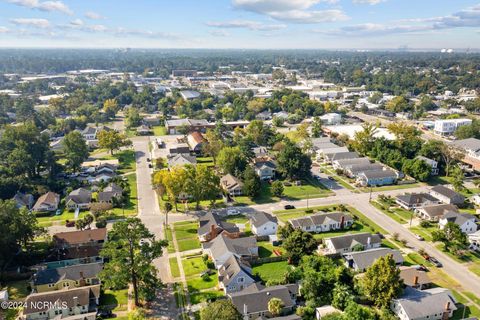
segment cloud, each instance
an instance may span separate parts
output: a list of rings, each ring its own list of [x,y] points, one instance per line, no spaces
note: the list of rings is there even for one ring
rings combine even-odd
[[[217,28],[238,29],[247,29],[255,31],[269,31],[278,30],[286,28],[286,25],[282,24],[266,24],[254,21],[248,20],[230,20],[232,21],[218,22],[207,22],[208,26]]]
[[[391,24],[378,24],[370,23],[347,26],[338,29],[330,30],[313,30],[314,32],[338,36],[352,36],[375,35],[379,35],[407,33],[430,32],[448,29],[475,27],[480,27],[480,4],[457,12],[450,15],[437,17],[422,18],[402,20],[390,23]]]
[[[321,3],[330,4],[338,3],[338,0],[233,0],[233,4],[236,8],[260,14],[265,15],[277,20],[294,23],[312,24],[319,23],[340,21],[349,20],[348,16],[343,11],[339,9],[311,10],[313,6]]]
[[[96,20],[100,20],[106,18],[101,15],[95,12],[90,11],[85,13],[85,17],[87,17],[89,19]]]
[[[356,4],[363,4],[376,5],[380,3],[387,1],[385,0],[353,0],[353,3]]]
[[[8,33],[10,30],[6,27],[0,26],[0,34],[4,33]]]
[[[40,28],[47,28],[51,27],[50,23],[47,19],[35,18],[18,18],[14,19],[11,19],[10,22],[16,25],[27,26],[35,27]]]
[[[224,30],[213,30],[209,31],[209,34],[213,35],[211,36],[220,37],[225,37],[230,36],[230,33]]]
[[[73,20],[69,23],[73,26],[83,26],[84,24],[84,22],[80,19],[77,19]]]
[[[61,1],[45,1],[41,2],[38,0],[8,0],[8,2],[24,7],[35,9],[42,11],[51,12],[58,12],[70,15],[74,12],[66,5]]]

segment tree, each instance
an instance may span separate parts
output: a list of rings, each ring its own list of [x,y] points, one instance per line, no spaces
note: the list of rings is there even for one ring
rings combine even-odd
[[[374,312],[369,308],[360,305],[352,301],[348,305],[344,312],[342,319],[345,320],[376,320],[376,316]]]
[[[260,195],[261,189],[261,181],[259,177],[256,173],[251,167],[247,167],[245,171],[243,176],[244,180],[243,193],[253,199]]]
[[[409,159],[405,160],[402,167],[402,171],[406,174],[407,174],[418,180],[423,182],[428,180],[430,178],[432,170],[432,167],[424,161],[420,159]]]
[[[402,112],[407,111],[407,110],[409,107],[408,101],[402,96],[398,96],[387,102],[387,104],[385,106],[386,109],[390,111],[398,113],[398,112]]]
[[[363,130],[355,133],[353,142],[352,143],[353,148],[361,154],[366,156],[372,149],[375,139],[375,135],[379,126],[372,123],[364,123],[362,126]]]
[[[283,127],[284,125],[284,118],[280,117],[273,117],[272,122],[273,126],[277,127],[277,128],[279,127]]]
[[[288,139],[285,143],[284,147],[279,153],[277,160],[277,171],[282,175],[289,179],[306,178],[310,177],[311,171],[311,166],[312,162],[310,158],[302,152],[300,148],[291,142]]]
[[[321,137],[322,135],[322,122],[320,118],[318,117],[314,117],[312,123],[312,137],[317,138]]]
[[[288,223],[284,225],[279,225],[277,231],[277,235],[278,235],[280,239],[285,239],[289,237],[295,230],[291,224],[289,223]]]
[[[193,166],[189,165],[185,166],[186,178],[184,182],[185,184],[185,192],[190,195],[196,204],[196,210],[200,209],[200,201],[208,199],[214,201],[216,197],[220,192],[220,180],[218,176],[211,169],[206,166]]]
[[[138,218],[127,218],[126,220],[115,223],[111,231],[109,231],[109,239],[104,246],[101,252],[102,257],[107,258],[104,268],[100,274],[102,281],[107,288],[125,288],[130,283],[132,284],[134,300],[136,306],[140,306],[140,299],[151,300],[155,295],[155,291],[161,284],[157,274],[157,268],[152,264],[153,260],[161,256],[163,248],[167,246],[167,241],[163,240],[159,241],[155,239],[155,237]]]
[[[434,241],[438,241],[443,242],[446,251],[457,252],[464,249],[468,247],[468,239],[467,234],[463,233],[459,225],[452,222],[447,222],[447,223],[442,230],[436,230],[432,232],[432,237]]]
[[[403,122],[393,122],[387,127],[390,132],[395,135],[396,139],[395,139],[394,143],[400,151],[405,157],[412,157],[416,155],[422,145],[421,132],[414,126],[409,125]]]
[[[269,127],[265,125],[263,121],[259,120],[252,120],[245,130],[246,134],[255,144],[260,145],[264,145],[262,146],[268,145],[268,143],[273,133]]]
[[[101,130],[98,134],[99,145],[101,148],[105,148],[109,150],[112,155],[115,150],[119,150],[122,147],[130,146],[132,143],[125,135],[114,130]]]
[[[452,165],[458,162],[463,159],[464,155],[464,152],[453,146],[445,144],[447,143],[442,142],[439,146],[440,156],[442,157],[443,161],[446,165],[445,170],[446,175],[449,176],[450,174],[450,169]]]
[[[200,320],[212,320],[216,319],[221,320],[219,319],[226,320],[243,320],[241,315],[231,301],[231,300],[226,299],[224,300],[220,300],[210,303],[204,307],[200,311]]]
[[[207,143],[203,145],[203,149],[202,151],[213,158],[214,165],[216,165],[216,160],[218,155],[220,151],[223,147],[224,145],[223,140],[222,140],[220,135],[217,134],[214,130],[208,129],[205,135],[205,137],[207,141]]]
[[[353,295],[349,286],[344,284],[338,283],[336,283],[332,293],[333,297],[332,302],[332,306],[340,310],[344,310],[351,301],[353,301],[354,296]]]
[[[397,297],[402,293],[403,285],[403,281],[400,276],[400,271],[397,267],[392,255],[387,255],[376,260],[366,271],[361,281],[361,285],[364,295],[373,303],[378,307],[387,307],[392,299]]]
[[[452,179],[452,185],[456,191],[460,192],[460,191],[464,190],[464,182],[465,178],[463,170],[460,167],[456,166],[450,171],[449,177],[453,178]]]
[[[298,264],[302,256],[311,254],[317,249],[318,245],[316,241],[311,233],[305,232],[299,229],[295,229],[283,242],[283,247],[287,253],[286,254],[289,260],[293,264]]]
[[[105,99],[103,106],[103,110],[108,118],[114,118],[116,114],[119,110],[118,104],[116,99],[107,99],[106,101]]]
[[[242,173],[245,169],[247,165],[247,161],[244,154],[239,147],[224,147],[219,153],[217,159],[217,164],[223,173],[225,174],[229,173],[233,175],[238,175]]]
[[[34,240],[35,236],[43,232],[43,230],[38,224],[36,217],[25,208],[18,209],[14,200],[0,200],[0,246],[3,250],[0,250],[0,285],[2,281],[4,273],[14,260],[26,249],[28,244]]]
[[[180,195],[187,189],[185,183],[187,174],[185,168],[181,167],[175,167],[168,170],[160,170],[155,173],[153,177],[153,183],[155,187],[159,190],[166,192],[169,201],[173,201],[175,206],[176,211],[178,211],[178,206],[177,206]],[[163,194],[160,195],[163,196]]]
[[[279,316],[282,312],[284,305],[283,301],[281,299],[274,297],[275,298],[271,298],[268,302],[268,311],[275,317]]]
[[[80,132],[76,131],[72,131],[65,135],[63,142],[65,156],[67,160],[66,164],[69,169],[73,172],[77,172],[80,168],[81,164],[87,159],[89,155],[88,151],[88,147],[85,140]]]
[[[142,118],[136,108],[131,107],[126,110],[125,121],[126,127],[129,129],[133,129],[131,128],[137,127],[141,124]]]
[[[271,192],[274,196],[279,197],[283,197],[284,187],[282,182],[277,180],[278,181],[274,181],[271,185]]]

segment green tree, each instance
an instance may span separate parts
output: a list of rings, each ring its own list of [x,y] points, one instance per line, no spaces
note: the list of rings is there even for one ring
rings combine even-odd
[[[372,123],[364,123],[362,126],[363,130],[355,133],[352,143],[353,148],[361,154],[366,156],[372,149],[375,141],[375,137],[374,137],[377,132],[378,126]]]
[[[247,167],[245,171],[243,176],[244,180],[243,193],[249,197],[249,198],[253,199],[257,198],[260,194],[261,190],[261,181],[259,177],[251,167]]]
[[[268,302],[268,311],[275,317],[279,316],[282,312],[284,305],[283,301],[281,299],[274,297],[275,298],[271,298]]]
[[[279,153],[277,160],[277,171],[282,175],[289,179],[294,179],[301,178],[299,179],[308,178],[311,174],[311,166],[312,162],[310,158],[302,152],[300,148],[287,139],[284,146],[284,147]]]
[[[463,233],[459,225],[452,222],[448,222],[442,230],[436,230],[432,232],[432,237],[434,241],[438,241],[444,243],[445,250],[453,252],[458,252],[467,248],[468,246],[468,239],[467,234]]]
[[[333,295],[332,302],[332,306],[340,310],[344,310],[351,301],[353,301],[354,297],[349,286],[345,284],[337,283],[336,282],[332,295]]]
[[[103,106],[103,110],[108,118],[110,119],[115,117],[116,114],[119,110],[118,104],[116,99],[107,99],[106,101],[105,99]]]
[[[204,307],[200,311],[200,320],[212,320],[216,319],[221,320],[219,319],[226,320],[243,320],[241,315],[233,304],[230,300],[226,299],[227,300],[220,300],[210,303]]]
[[[302,256],[311,254],[317,249],[318,245],[312,234],[303,231],[299,229],[295,229],[283,242],[283,247],[290,262],[296,265],[298,264]]]
[[[67,160],[66,164],[69,169],[73,172],[77,172],[80,168],[81,164],[87,159],[89,155],[88,151],[88,147],[85,140],[79,131],[72,131],[65,136],[63,142],[64,149],[64,153]]]
[[[449,175],[452,179],[451,183],[455,190],[459,192],[465,189],[464,184],[465,177],[463,171],[460,167],[456,166],[450,171]]]
[[[200,209],[200,200],[211,200],[215,201],[216,196],[220,193],[220,180],[218,176],[214,172],[214,171],[206,166],[193,166],[189,165],[185,167],[186,177],[185,182],[184,180],[186,193],[192,197],[196,204],[196,210]]]
[[[126,110],[125,119],[125,124],[128,129],[131,129],[137,127],[141,124],[142,118],[139,113],[139,111],[135,108],[131,107]]]
[[[242,173],[245,169],[247,165],[247,161],[244,154],[239,147],[225,147],[219,151],[217,159],[217,164],[221,171],[225,174],[229,173],[233,175],[238,175]]]
[[[363,278],[361,280],[361,285],[364,295],[373,303],[378,307],[387,307],[392,299],[397,297],[402,293],[403,287],[403,281],[400,277],[400,271],[397,267],[392,255],[387,255],[376,260],[366,271]]]
[[[99,145],[101,148],[105,148],[109,150],[113,156],[114,150],[118,150],[122,147],[130,146],[133,143],[125,135],[114,130],[101,130],[98,134]]]
[[[317,138],[321,137],[322,135],[322,122],[320,118],[318,117],[314,117],[312,123],[312,137]]]
[[[155,172],[153,179],[153,183],[155,187],[162,197],[166,193],[169,201],[173,201],[176,211],[178,211],[178,201],[181,194],[186,191],[186,187],[185,182],[187,178],[187,174],[185,168],[181,167],[175,167],[168,170],[166,169]]]
[[[109,239],[104,246],[101,252],[102,257],[106,258],[108,262],[105,264],[100,276],[105,287],[110,288],[125,288],[130,283],[132,284],[134,301],[136,306],[140,306],[140,300],[151,300],[155,295],[155,290],[162,284],[157,276],[157,268],[152,264],[154,260],[162,255],[162,249],[168,245],[166,240],[157,241],[155,237],[138,218],[127,218],[126,220],[115,223],[111,231],[109,231]]]
[[[347,308],[345,308],[343,316],[343,320],[376,320],[376,316],[375,312],[371,309],[360,305],[352,301],[348,304]]]
[[[274,181],[271,185],[271,191],[272,195],[276,196],[277,197],[282,197],[284,192],[284,187],[282,182],[277,180],[278,181]]]
[[[397,96],[388,102],[385,106],[386,109],[393,112],[404,112],[408,110],[409,109],[409,105],[407,99],[406,99],[402,96]]]
[[[215,130],[208,129],[205,135],[205,138],[207,141],[206,145],[205,143],[202,151],[213,158],[214,165],[216,165],[216,160],[218,155],[220,151],[224,146],[223,140],[222,140],[221,136],[214,131]]]
[[[405,160],[402,167],[402,171],[406,174],[407,174],[418,180],[423,182],[428,180],[430,178],[432,170],[432,167],[424,161],[420,159],[409,159]]]

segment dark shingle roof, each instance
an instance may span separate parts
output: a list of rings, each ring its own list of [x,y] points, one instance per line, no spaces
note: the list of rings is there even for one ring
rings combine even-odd
[[[252,215],[250,219],[253,225],[258,228],[265,224],[265,223],[270,222],[278,223],[278,219],[274,216],[270,214],[266,213],[262,211],[263,212],[257,212]]]
[[[371,244],[381,243],[381,239],[379,235],[375,234],[367,233],[359,233],[355,234],[352,234],[339,236],[328,238],[336,249],[349,248],[353,247],[357,244],[367,245],[369,238]]]
[[[375,249],[372,249],[364,251],[356,252],[349,253],[344,255],[346,259],[350,260],[350,259],[354,261],[359,270],[364,270],[371,266],[376,260],[380,258],[388,255],[392,255],[396,263],[403,263],[403,258],[401,252],[397,250],[393,250],[389,248],[379,248]]]
[[[226,287],[235,277],[240,271],[242,271],[249,276],[253,281],[252,271],[250,267],[244,263],[238,260],[235,256],[231,256],[223,265],[219,270],[219,281],[223,283]]]
[[[203,216],[199,218],[199,227],[196,233],[200,236],[206,234],[211,231],[212,226],[214,226],[221,231],[225,230],[230,233],[235,233],[240,231],[238,227],[234,224],[221,220],[217,213],[209,212]]]
[[[103,266],[101,263],[92,263],[90,264],[82,264],[65,267],[54,269],[47,269],[38,271],[34,278],[34,285],[40,285],[47,284],[56,283],[61,280],[68,280],[77,281],[83,278],[93,278],[97,277],[98,273],[102,270]]]
[[[347,221],[353,220],[351,216],[347,214],[340,212],[334,212],[330,213],[320,213],[312,215],[297,218],[289,220],[293,227],[298,228],[298,227],[315,226],[326,224],[329,220],[334,222],[339,223],[344,219],[344,222]]]
[[[453,190],[442,185],[436,185],[431,189],[432,191],[440,194],[450,199],[452,199],[456,197],[463,197],[462,195],[458,193]]]
[[[428,201],[433,202],[439,201],[437,199],[429,194],[425,193],[407,193],[402,195],[398,195],[396,198],[402,202],[406,203],[409,205],[420,204]]]

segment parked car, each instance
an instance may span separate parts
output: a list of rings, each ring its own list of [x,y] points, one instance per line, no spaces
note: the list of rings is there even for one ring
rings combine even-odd
[[[116,314],[113,314],[111,310],[99,310],[97,313],[96,317],[98,320],[112,318],[116,318]]]
[[[152,164],[150,162],[148,165],[149,168],[153,168]]]
[[[151,159],[149,158],[147,158],[147,162],[151,162]]]
[[[58,216],[62,214],[62,210],[60,209],[58,209],[55,211],[55,215]]]
[[[291,205],[285,205],[284,208],[286,210],[295,209],[295,206]]]
[[[67,220],[65,224],[67,228],[68,227],[74,227],[75,225],[75,221],[71,221]]]
[[[428,259],[429,263],[430,262],[437,267],[440,268],[443,266],[442,263],[441,263],[435,258],[430,256]]]
[[[424,241],[424,238],[421,236],[417,234],[414,234],[415,238],[419,240],[420,241]]]
[[[332,181],[336,181],[335,180],[332,176],[328,176],[328,179]]]
[[[237,215],[241,213],[238,209],[228,209],[227,211],[227,215]]]

